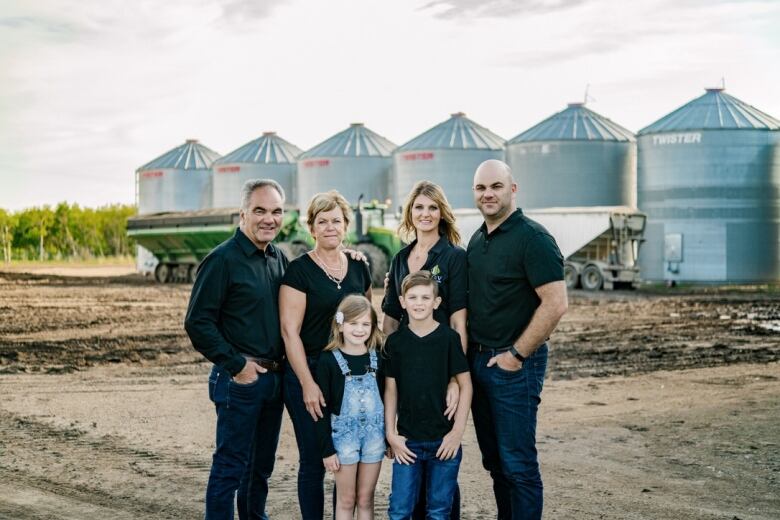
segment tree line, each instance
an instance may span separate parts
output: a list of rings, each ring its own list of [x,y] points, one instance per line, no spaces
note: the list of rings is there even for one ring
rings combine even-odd
[[[135,243],[126,235],[126,220],[138,212],[134,205],[113,204],[97,208],[84,208],[76,204],[63,202],[53,207],[49,206],[35,207],[13,212],[0,208],[0,247],[2,260],[7,263],[13,260],[40,260],[85,259],[115,256],[127,256],[135,254]]]

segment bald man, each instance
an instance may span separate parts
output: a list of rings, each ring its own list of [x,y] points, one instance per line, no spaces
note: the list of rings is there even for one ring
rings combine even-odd
[[[553,237],[539,224],[525,216],[516,206],[517,185],[507,164],[497,160],[487,160],[477,168],[474,178],[473,189],[476,204],[485,221],[471,238],[467,251],[469,287],[468,311],[469,359],[474,387],[472,410],[475,427],[484,465],[491,474],[499,519],[542,519],[543,489],[535,445],[536,417],[546,369],[548,348],[546,341],[567,309],[567,297],[563,274],[563,258]]]

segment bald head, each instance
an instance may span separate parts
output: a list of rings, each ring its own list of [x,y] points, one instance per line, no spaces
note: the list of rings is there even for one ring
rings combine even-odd
[[[486,177],[493,179],[499,178],[507,184],[510,185],[515,183],[510,167],[505,162],[495,159],[490,159],[481,163],[476,169],[474,177],[474,186],[478,185],[478,180],[484,181]]]
[[[517,187],[508,165],[500,160],[491,159],[480,164],[475,172],[473,188],[476,206],[480,211],[489,227],[499,224],[515,211],[515,198]]]

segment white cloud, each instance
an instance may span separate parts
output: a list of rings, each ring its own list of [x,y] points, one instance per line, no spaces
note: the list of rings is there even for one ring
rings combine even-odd
[[[657,0],[627,3],[609,0],[580,2],[533,0],[522,2],[333,0],[329,2],[222,0],[151,2],[48,0],[21,7],[0,7],[0,207],[14,208],[67,200],[89,205],[133,201],[133,169],[191,137],[224,154],[269,129],[305,149],[359,120],[399,145],[459,110],[508,139],[582,96],[587,83],[591,83],[592,108],[635,131],[696,96],[725,75],[729,92],[780,118],[780,101],[769,86],[780,82],[777,70],[779,4],[763,1],[706,3]]]

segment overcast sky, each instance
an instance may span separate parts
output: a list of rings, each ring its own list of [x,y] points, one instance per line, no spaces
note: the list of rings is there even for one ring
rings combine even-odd
[[[780,1],[772,0],[327,0],[44,0],[28,1],[0,0],[0,207],[12,209],[68,201],[90,206],[134,201],[134,169],[192,137],[223,155],[270,129],[305,150],[358,120],[399,145],[459,111],[508,139],[565,107],[567,102],[581,100],[589,83],[590,108],[635,131],[703,93],[703,87],[719,85],[725,76],[727,92],[776,117],[780,117]]]

